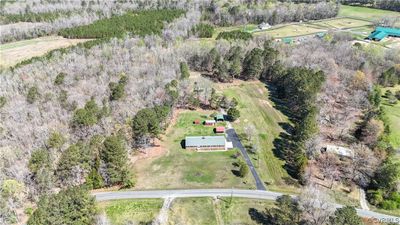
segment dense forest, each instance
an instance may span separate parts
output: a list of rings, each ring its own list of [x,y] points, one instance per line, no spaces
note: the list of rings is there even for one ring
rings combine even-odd
[[[81,26],[80,30],[88,28],[97,30],[104,22],[97,23],[96,27],[86,26],[98,20],[114,17],[112,20],[104,20],[108,23],[117,21],[121,22],[129,17],[121,15],[140,9],[146,9],[163,8],[178,9],[197,8],[202,14],[203,20],[207,20],[216,25],[232,25],[267,22],[271,24],[277,24],[287,22],[302,21],[329,18],[336,16],[338,12],[338,5],[330,2],[320,2],[313,4],[277,3],[272,5],[255,1],[245,6],[247,7],[241,7],[241,1],[232,1],[228,3],[205,0],[197,1],[161,1],[155,2],[151,1],[139,0],[132,1],[128,0],[124,1],[114,1],[64,2],[42,2],[26,1],[7,4],[1,8],[1,12],[0,23],[3,24],[0,39],[0,43],[2,43],[53,34],[63,29],[63,35],[71,35],[69,28]],[[16,22],[20,21],[31,22],[22,24]]]
[[[148,11],[142,11],[129,13],[119,16],[115,16],[111,18],[99,20],[89,25],[75,27],[62,30],[58,33],[62,36],[69,38],[102,38],[121,37],[129,33],[136,35],[143,36],[151,34],[160,34],[165,22],[170,22],[184,13],[182,10],[152,10]]]

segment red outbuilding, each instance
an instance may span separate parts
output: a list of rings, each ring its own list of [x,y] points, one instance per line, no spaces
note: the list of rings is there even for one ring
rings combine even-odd
[[[224,133],[225,131],[225,127],[219,126],[221,127],[216,127],[215,130],[216,133]]]

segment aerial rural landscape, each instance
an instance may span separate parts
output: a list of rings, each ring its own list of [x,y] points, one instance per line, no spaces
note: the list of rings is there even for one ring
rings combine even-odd
[[[109,0],[0,0],[0,225],[321,225],[400,225],[400,0]]]

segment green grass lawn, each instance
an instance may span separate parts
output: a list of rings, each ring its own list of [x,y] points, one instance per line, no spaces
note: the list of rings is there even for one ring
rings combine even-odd
[[[134,200],[130,199],[131,200],[118,200],[103,202],[98,203],[98,207],[100,212],[104,212],[110,222],[114,225],[137,224],[141,223],[145,224],[152,221],[158,214],[161,208],[163,203],[163,199],[138,199]]]
[[[400,13],[398,12],[391,11],[387,10],[376,9],[364,7],[353,6],[341,5],[338,16],[341,17],[350,17],[363,19],[367,20],[372,21],[379,19],[382,17],[393,16],[400,16]]]
[[[389,104],[386,98],[383,98],[382,105],[384,111],[389,121],[389,125],[391,129],[391,134],[389,137],[389,139],[394,148],[400,148],[400,101],[398,101],[396,105]],[[382,91],[383,95],[384,94],[386,90],[391,90],[394,94],[396,90],[400,90],[400,85],[395,86],[397,87],[388,88],[384,88]]]
[[[264,182],[268,183],[267,189],[284,192],[298,192],[297,188],[287,184],[285,181],[290,180],[289,176],[283,166],[285,162],[277,157],[273,151],[274,147],[273,142],[283,130],[279,123],[286,123],[289,119],[274,107],[274,103],[270,101],[268,89],[260,82],[243,83],[239,86],[232,86],[227,88],[219,89],[226,95],[231,98],[234,97],[238,100],[241,117],[233,125],[239,134],[239,135],[244,133],[244,127],[247,125],[252,124],[256,127],[258,140],[260,148],[259,152],[256,154],[250,154],[250,156],[261,177]],[[243,138],[244,145],[248,145],[247,141]]]
[[[321,29],[311,26],[306,25],[308,24],[293,24],[291,25],[287,25],[280,27],[264,31],[254,33],[256,34],[254,35],[264,35],[266,34],[272,37],[277,38],[307,35],[320,32],[326,31],[326,29]]]
[[[250,213],[256,211],[261,212],[265,211],[266,208],[270,208],[274,206],[274,201],[262,200],[256,199],[232,198],[224,198],[220,201],[221,207],[221,214],[225,225],[226,224],[239,224],[254,225],[259,224],[251,218]]]
[[[168,224],[180,224],[201,225],[213,225],[218,224],[217,222],[216,215],[214,211],[213,200],[210,198],[184,198],[180,199],[175,199],[173,203],[169,213]]]
[[[221,151],[217,152],[199,152],[183,149],[181,143],[187,135],[215,135],[212,127],[201,125],[193,125],[195,119],[205,120],[204,119],[211,119],[209,116],[213,111],[185,111],[180,113],[175,123],[163,138],[163,144],[167,149],[166,153],[154,159],[147,159],[139,160],[134,164],[137,176],[137,182],[136,189],[159,189],[182,188],[229,188],[233,187],[240,188],[255,188],[253,179],[250,174],[244,178],[240,178],[234,175],[232,171],[236,169],[232,164],[238,160],[232,157],[238,150]],[[221,122],[217,125],[223,125],[226,123]]]
[[[313,25],[317,25],[329,28],[330,29],[344,29],[357,27],[361,27],[365,26],[372,25],[372,23],[367,21],[354,19],[348,18],[338,18],[336,19],[326,20],[310,23]]]
[[[207,197],[205,198],[182,198],[174,199],[168,212],[168,220],[167,224],[215,225],[216,224],[239,224],[254,225],[259,224],[251,218],[250,213],[255,212],[262,212],[266,208],[270,208],[274,206],[274,201],[242,198],[230,198],[228,197],[217,199]],[[111,225],[140,224],[150,224],[157,216],[163,204],[163,199],[131,199],[127,200],[118,200],[102,202],[98,203],[99,212],[105,214]]]

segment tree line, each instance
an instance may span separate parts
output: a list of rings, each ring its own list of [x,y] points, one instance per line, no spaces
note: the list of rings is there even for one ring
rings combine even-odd
[[[248,40],[252,38],[253,37],[251,33],[247,32],[239,31],[240,30],[236,30],[234,31],[228,31],[220,32],[217,37],[216,39],[236,40]]]
[[[236,2],[226,3],[215,1],[211,1],[210,5],[203,8],[202,15],[202,19],[213,23],[220,26],[245,25],[243,24],[254,23],[258,24],[263,22],[267,22],[273,25],[288,22],[294,22],[323,19],[335,17],[339,10],[339,5],[333,2],[326,1],[311,3],[276,2],[272,4],[268,4],[264,2],[254,1],[244,4],[241,2]]]
[[[60,17],[68,17],[72,15],[74,13],[78,13],[80,12],[71,11],[68,11],[64,12],[53,12],[35,13],[15,14],[5,14],[0,17],[0,19],[1,23],[6,24],[21,22],[33,22],[31,23],[40,22],[51,22],[55,20]]]
[[[318,93],[320,92],[325,80],[325,76],[323,72],[309,69],[302,67],[296,67],[286,68],[279,60],[279,53],[272,45],[272,41],[268,40],[264,42],[263,48],[254,48],[246,52],[240,46],[233,46],[227,51],[225,55],[221,55],[217,49],[213,48],[203,60],[199,69],[210,72],[210,77],[217,81],[224,82],[230,82],[235,78],[246,80],[254,80],[256,79],[267,80],[276,86],[278,97],[285,101],[295,124],[290,147],[282,149],[284,157],[286,161],[286,168],[292,176],[304,182],[303,177],[307,162],[305,142],[318,131],[318,125],[317,121],[318,109],[316,103]]]
[[[398,182],[400,182],[400,163],[395,160],[395,149],[391,146],[389,138],[390,133],[392,132],[390,128],[388,119],[381,107],[382,99],[381,87],[375,86],[371,91],[369,98],[372,107],[366,112],[362,122],[358,127],[356,133],[356,137],[371,147],[384,152],[388,155],[386,157],[380,164],[367,187],[367,197],[369,202],[375,206],[389,210],[392,210],[400,208],[400,196],[398,188]]]
[[[121,37],[125,35],[129,32],[135,35],[143,36],[153,34],[160,34],[165,22],[170,22],[184,13],[183,10],[162,9],[158,10],[148,10],[129,13],[119,16],[114,16],[110,18],[98,20],[92,24],[70,28],[59,31],[59,35],[69,38],[102,38]]]

